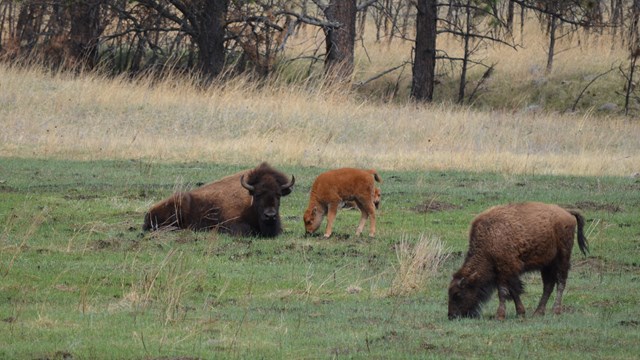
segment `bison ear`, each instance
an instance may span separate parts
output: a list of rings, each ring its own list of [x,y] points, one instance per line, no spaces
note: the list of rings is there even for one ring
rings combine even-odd
[[[466,285],[467,281],[465,278],[466,277],[460,277],[462,278],[458,279],[458,283],[457,281],[459,287],[464,287]]]

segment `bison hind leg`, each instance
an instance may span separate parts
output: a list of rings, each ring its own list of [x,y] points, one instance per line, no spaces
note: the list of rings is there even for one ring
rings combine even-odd
[[[370,229],[369,236],[374,238],[376,230],[376,223],[375,206],[372,199],[367,199],[357,198],[356,203],[358,207],[361,212],[361,216],[359,224],[356,233],[357,236],[359,236],[363,230],[367,219],[369,219],[370,223]]]
[[[554,287],[558,280],[557,275],[557,268],[554,266],[548,266],[542,269],[541,268],[541,272],[543,283],[543,293],[541,297],[538,305],[533,315],[545,315],[546,310],[546,306]]]

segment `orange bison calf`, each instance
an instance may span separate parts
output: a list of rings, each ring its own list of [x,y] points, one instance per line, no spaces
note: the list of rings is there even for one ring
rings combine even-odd
[[[146,214],[144,219],[143,230],[170,229],[174,228],[200,230],[217,229],[222,232],[244,236],[253,235],[267,237],[274,237],[283,232],[279,212],[280,198],[291,193],[295,180],[293,176],[290,181],[285,175],[274,169],[265,162],[254,169],[243,171],[198,188],[188,192],[177,192],[170,197],[152,206]]]
[[[332,233],[333,224],[340,204],[344,202],[353,201],[362,213],[359,225],[356,231],[356,235],[361,235],[367,218],[370,218],[370,231],[369,236],[373,237],[375,233],[375,221],[376,195],[374,181],[381,182],[380,178],[375,170],[365,170],[349,168],[342,168],[321,173],[313,183],[310,194],[309,204],[304,214],[305,229],[308,234],[316,231],[320,226],[325,215],[327,215],[327,226],[324,236],[328,238]]]
[[[453,276],[448,291],[449,295],[448,312],[449,319],[464,317],[479,317],[482,304],[488,300],[494,290],[498,289],[499,303],[496,317],[501,320],[505,318],[505,300],[509,298],[514,300],[517,314],[524,317],[525,309],[520,299],[524,288],[519,276],[525,272],[537,270],[541,272],[543,283],[543,293],[534,315],[544,315],[547,302],[554,287],[557,283],[557,292],[553,309],[555,314],[560,314],[562,297],[568,275],[574,235],[577,225],[577,239],[581,251],[585,256],[588,250],[586,239],[583,232],[584,219],[579,212],[544,203],[531,202],[492,207],[476,217],[472,223],[469,238],[469,248],[463,265]]]

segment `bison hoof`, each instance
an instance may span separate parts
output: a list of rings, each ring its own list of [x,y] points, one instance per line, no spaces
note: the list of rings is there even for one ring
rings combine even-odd
[[[328,234],[324,234],[324,238],[330,238],[331,234],[330,233]]]

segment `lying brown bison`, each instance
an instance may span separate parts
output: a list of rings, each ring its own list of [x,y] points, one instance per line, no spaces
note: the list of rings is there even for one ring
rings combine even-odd
[[[170,197],[152,206],[146,214],[144,219],[143,230],[155,230],[163,228],[170,229],[174,228],[198,230],[216,229],[220,231],[234,235],[254,235],[268,237],[274,237],[282,232],[282,228],[279,213],[280,198],[291,193],[295,180],[292,175],[290,182],[285,175],[274,169],[265,162],[254,169],[243,171],[187,192],[177,192]]]
[[[496,317],[501,320],[505,318],[505,302],[507,298],[513,299],[518,315],[524,316],[525,310],[520,298],[524,288],[519,276],[525,272],[537,270],[541,271],[544,287],[542,296],[534,314],[544,315],[547,302],[554,287],[557,282],[557,293],[553,309],[555,314],[560,314],[562,297],[568,274],[575,230],[577,224],[577,238],[580,249],[585,256],[588,250],[586,239],[583,232],[584,219],[578,211],[566,210],[554,205],[531,202],[498,206],[489,209],[477,216],[472,223],[469,238],[469,248],[463,265],[454,275],[449,287],[448,315],[450,319],[461,317],[476,317],[480,315],[481,305],[489,299],[493,291],[498,288],[499,304]]]
[[[376,195],[374,181],[381,182],[380,178],[375,170],[365,170],[349,168],[342,168],[321,173],[313,183],[310,194],[309,206],[303,215],[306,233],[313,233],[319,228],[325,215],[327,215],[327,225],[324,237],[330,237],[332,233],[332,227],[340,204],[352,200],[362,213],[359,225],[356,231],[356,235],[361,235],[367,218],[370,218],[370,237],[375,236],[375,221]]]

